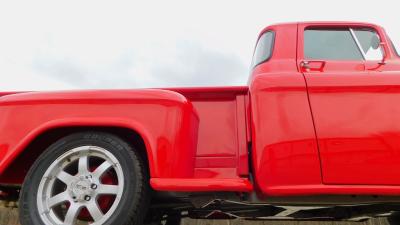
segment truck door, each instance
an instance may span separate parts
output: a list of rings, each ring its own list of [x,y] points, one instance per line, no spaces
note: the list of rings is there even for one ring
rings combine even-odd
[[[384,51],[380,42],[385,37],[379,27],[343,26],[330,24],[326,26],[304,25],[298,25],[298,61],[299,69],[303,72],[308,88],[309,99],[318,141],[323,180],[324,184],[400,185],[400,74],[396,72],[384,72],[390,62],[382,63],[383,55],[389,52],[386,45]]]

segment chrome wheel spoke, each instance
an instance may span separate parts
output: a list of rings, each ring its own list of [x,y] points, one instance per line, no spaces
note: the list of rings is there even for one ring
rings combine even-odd
[[[104,216],[103,213],[99,207],[96,201],[91,201],[86,207],[94,221],[96,222],[98,221]]]
[[[66,191],[61,193],[60,193],[48,199],[48,207],[51,208],[60,204],[64,202],[69,201],[69,195]]]
[[[72,225],[74,224],[79,213],[81,208],[78,204],[74,203],[71,203],[70,207],[68,209],[67,213],[65,217],[64,224],[68,225]]]
[[[78,166],[78,174],[87,174],[89,171],[88,161],[88,157],[86,154],[85,156],[81,156],[79,159]]]
[[[98,186],[98,188],[97,193],[101,195],[102,194],[104,194],[117,195],[120,190],[120,187],[117,185],[108,185],[102,184]]]
[[[97,169],[93,172],[93,176],[99,179],[100,179],[103,174],[109,169],[111,168],[112,164],[107,161],[104,161],[100,166],[96,168]]]
[[[71,183],[74,177],[75,176],[73,176],[62,170],[58,173],[57,178],[58,179],[64,183],[68,185],[69,184]]]

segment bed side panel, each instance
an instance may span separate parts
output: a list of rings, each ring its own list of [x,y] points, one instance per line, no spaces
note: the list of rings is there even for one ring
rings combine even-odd
[[[248,92],[246,87],[228,87],[226,88],[209,88],[185,89],[175,90],[183,95],[190,100],[199,118],[198,137],[195,170],[195,178],[235,178],[248,176],[248,156],[247,147],[248,143],[246,125],[246,106],[245,99]]]

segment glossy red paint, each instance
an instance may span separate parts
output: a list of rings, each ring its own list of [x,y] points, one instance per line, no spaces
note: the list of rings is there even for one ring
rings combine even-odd
[[[0,97],[3,96],[14,94],[17,94],[19,92],[0,92]]]
[[[195,178],[239,178],[242,176],[247,176],[249,172],[248,167],[248,160],[247,145],[248,141],[246,133],[245,97],[248,95],[248,87],[231,87],[221,88],[216,87],[212,88],[181,88],[169,89],[182,94],[192,103],[193,107],[199,118],[198,139],[196,154]]]
[[[192,177],[194,172],[194,163],[195,147],[197,139],[196,135],[198,124],[198,118],[194,111],[191,103],[183,96],[175,92],[159,90],[115,91],[87,91],[69,92],[25,93],[5,96],[0,99],[0,130],[4,131],[0,137],[0,174],[4,171],[7,167],[24,149],[35,137],[48,130],[61,127],[96,126],[106,126],[127,128],[136,132],[142,137],[147,149],[151,175],[155,177]]]
[[[275,195],[278,191],[274,187],[305,185],[316,185],[321,184],[320,163],[318,153],[318,148],[307,93],[306,83],[301,73],[297,71],[296,58],[297,44],[297,24],[289,24],[269,27],[264,31],[273,30],[276,34],[274,52],[270,60],[254,68],[249,81],[251,98],[252,126],[252,157],[255,185],[262,193],[268,195]]]
[[[20,183],[26,171],[15,171],[12,176],[5,172],[27,146],[41,134],[55,128],[78,127],[120,127],[132,130],[141,136],[146,146],[151,176],[150,183],[154,190],[193,192],[213,191],[254,192],[261,196],[272,196],[338,194],[400,195],[400,123],[397,118],[400,108],[396,103],[400,101],[400,60],[390,45],[383,44],[386,54],[385,63],[374,61],[339,61],[311,60],[307,71],[300,65],[304,61],[303,32],[306,27],[368,27],[376,30],[384,43],[389,43],[383,28],[372,24],[346,22],[283,23],[268,27],[261,32],[275,31],[274,52],[269,60],[253,68],[246,87],[175,88],[161,89],[23,93],[0,93],[0,184]]]
[[[209,191],[216,192],[220,191],[243,192],[251,192],[253,189],[252,185],[248,179],[239,178],[237,179],[220,179],[216,178],[202,179],[166,179],[152,178],[150,181],[152,187],[157,190],[166,191],[173,191],[178,192],[182,191],[187,192],[200,192]]]
[[[246,107],[244,99],[248,91],[248,87],[228,87],[226,88],[178,88],[171,90],[151,90],[89,91],[21,93],[13,95],[4,96],[0,101],[1,129],[12,131],[0,137],[0,151],[1,155],[0,172],[4,171],[8,166],[37,136],[51,129],[73,127],[118,127],[127,128],[138,133],[143,139],[146,145],[150,168],[151,177],[162,179],[188,178],[197,179],[214,178],[227,179],[227,188],[232,180],[248,175],[246,120],[245,113]],[[3,173],[0,179],[1,183],[21,183],[24,173],[12,176]],[[27,114],[36,116],[26,118]],[[239,187],[231,187],[233,191]]]

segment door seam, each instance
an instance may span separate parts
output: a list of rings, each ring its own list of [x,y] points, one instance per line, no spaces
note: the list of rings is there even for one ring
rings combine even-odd
[[[311,118],[313,125],[314,132],[317,148],[319,161],[320,167],[320,172],[321,184],[325,184],[324,181],[323,173],[322,160],[320,149],[320,144],[316,128],[316,123],[314,117],[314,115],[311,104],[311,100],[310,97],[308,84],[304,73],[301,73],[303,77],[305,83],[306,89],[307,98],[311,116]]]

